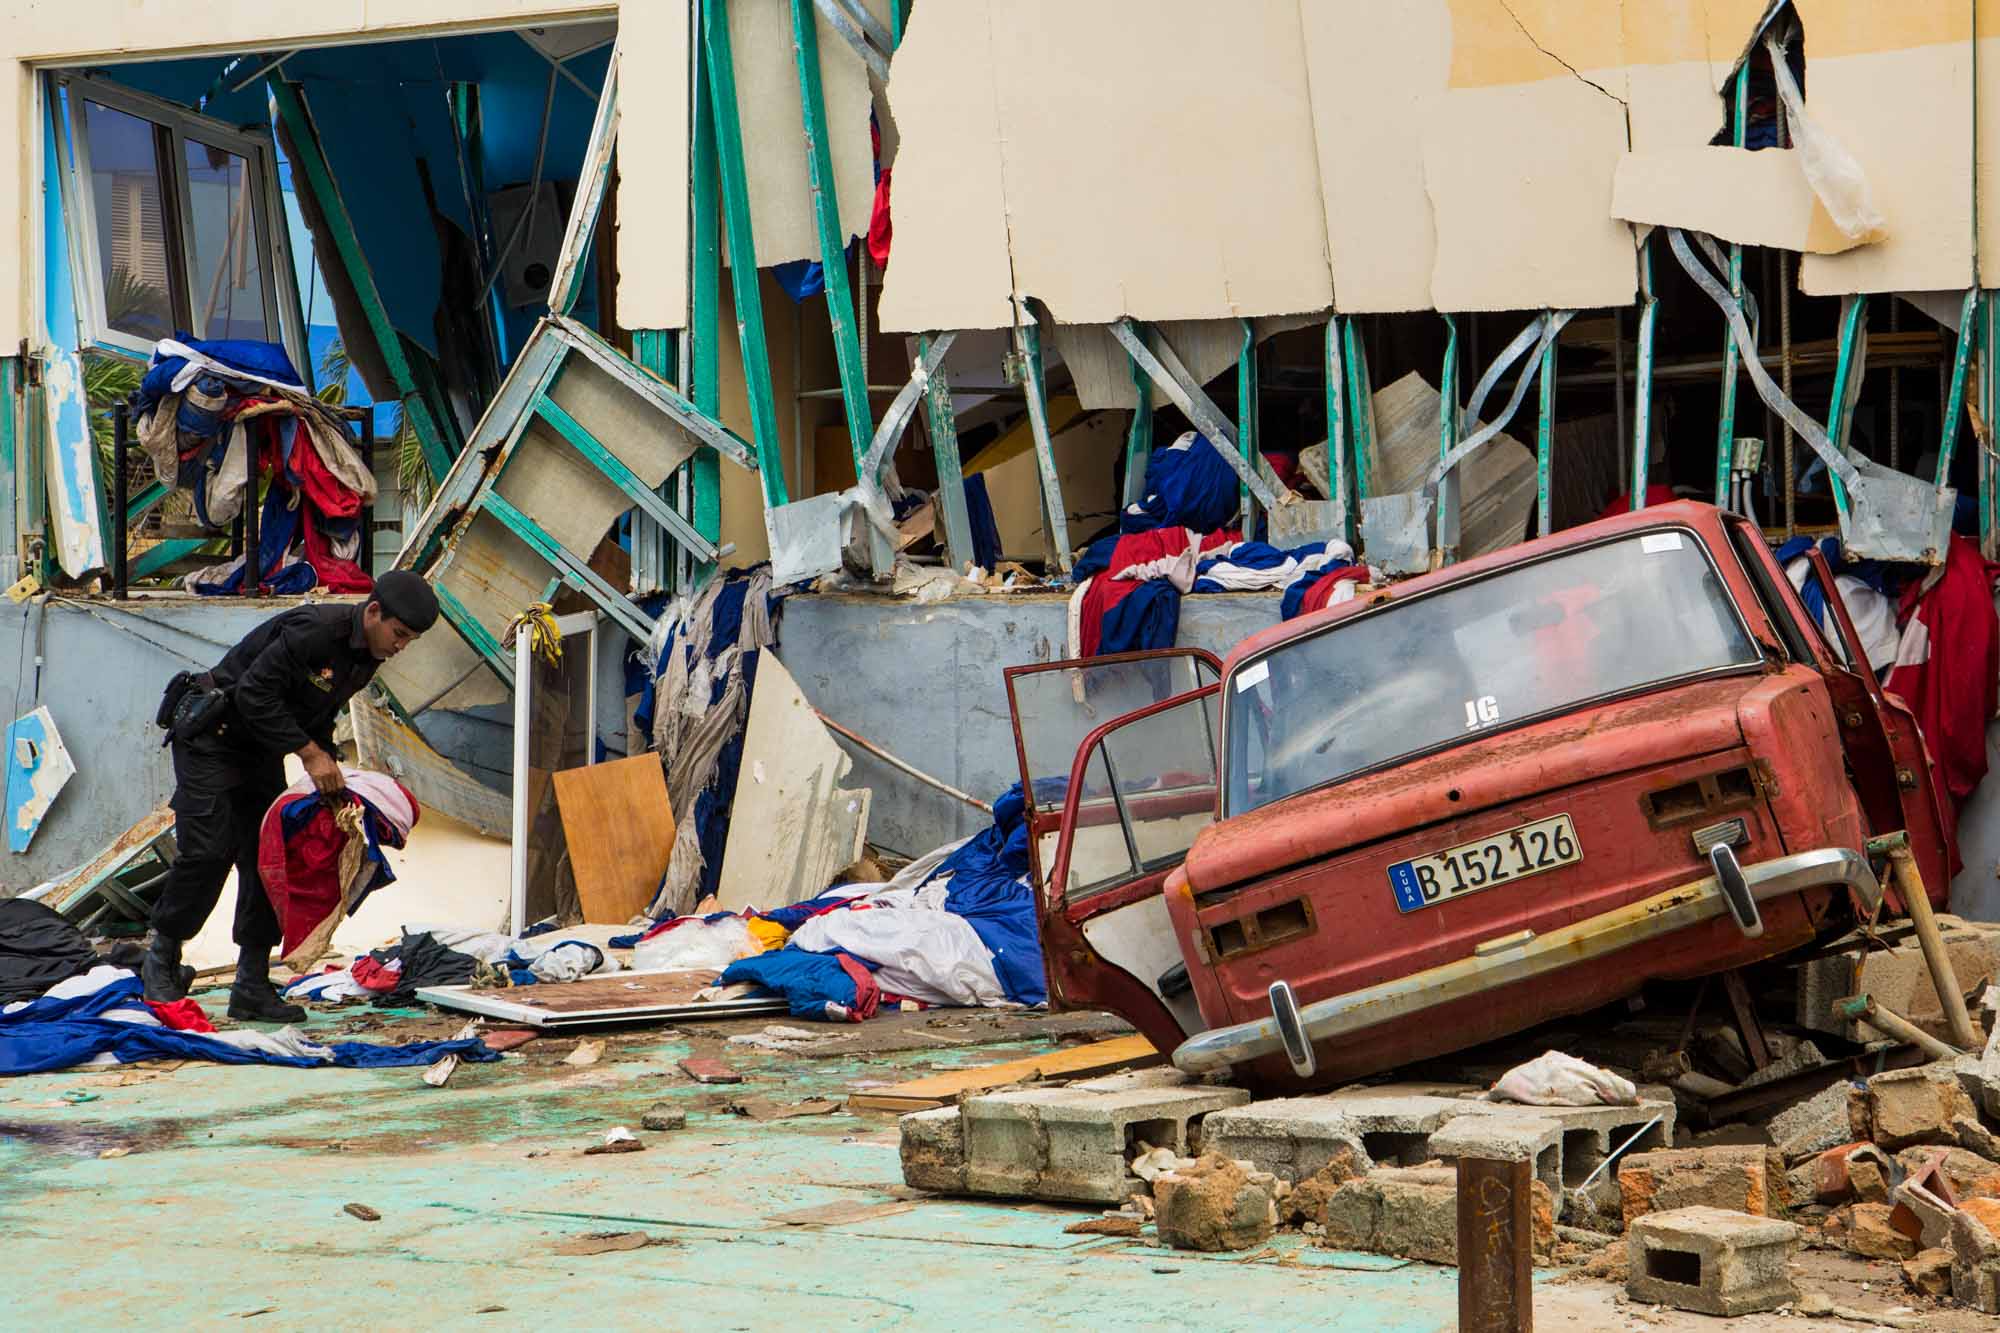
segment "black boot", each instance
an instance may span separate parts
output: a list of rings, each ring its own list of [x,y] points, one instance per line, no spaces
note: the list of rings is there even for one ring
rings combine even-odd
[[[246,947],[240,951],[239,963],[227,1011],[229,1018],[249,1021],[292,1024],[304,1021],[307,1013],[303,1008],[284,1001],[269,976],[269,950]]]
[[[146,1000],[168,1004],[186,997],[193,970],[181,965],[182,942],[155,931],[147,953],[142,960],[140,971]]]

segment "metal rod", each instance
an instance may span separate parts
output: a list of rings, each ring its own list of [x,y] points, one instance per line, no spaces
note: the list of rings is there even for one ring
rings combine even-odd
[[[1844,1018],[1865,1023],[1888,1036],[1917,1046],[1934,1059],[1947,1061],[1956,1060],[1965,1053],[1932,1036],[1899,1014],[1877,1003],[1871,995],[1864,994],[1843,1001],[1836,1007]]]
[[[1461,1156],[1456,1163],[1456,1229],[1458,1268],[1458,1329],[1463,1333],[1522,1333],[1533,1328],[1533,1241],[1532,1208],[1533,1162],[1526,1159],[1503,1160]]]
[[[1236,433],[1182,363],[1166,339],[1161,338],[1157,352],[1149,346],[1134,321],[1121,319],[1108,327],[1147,374],[1188,417],[1191,423],[1229,463],[1253,496],[1268,509],[1276,508],[1280,499],[1240,454]]]
[[[1778,256],[1779,272],[1780,348],[1781,391],[1788,400],[1793,397],[1792,282],[1790,274],[1791,258],[1789,251],[1780,251]],[[1796,465],[1796,435],[1789,420],[1784,420],[1782,427],[1782,466],[1785,474],[1783,507],[1784,529],[1788,539],[1796,534],[1796,496],[1798,476]]]
[[[293,49],[285,52],[261,66],[252,74],[229,87],[228,91],[232,94],[239,93],[278,69],[288,60],[299,53],[299,49]]]
[[[1248,319],[1238,319],[1242,336],[1237,363],[1237,415],[1239,452],[1250,470],[1254,472],[1258,464],[1258,397],[1257,390],[1258,358],[1254,323]],[[1255,508],[1247,485],[1239,483],[1239,527],[1246,539],[1254,534]]]
[[[1714,471],[1713,500],[1718,507],[1728,507],[1734,447],[1737,385],[1737,346],[1732,331],[1726,327]],[[1732,101],[1732,142],[1738,150],[1746,145],[1750,61],[1745,59],[1737,73]],[[1741,244],[1732,244],[1728,249],[1727,278],[1730,293],[1740,304],[1744,294]]]
[[[1545,336],[1542,342],[1538,380],[1539,394],[1539,411],[1537,433],[1537,481],[1538,535],[1546,537],[1553,532],[1551,505],[1556,365],[1555,336]],[[1553,311],[1545,313],[1553,324]]]
[[[526,920],[528,857],[530,828],[529,791],[530,778],[533,678],[532,633],[517,633],[514,648],[514,714],[511,830],[510,851],[510,901],[509,928],[516,936],[529,924]]]
[[[1633,445],[1631,474],[1630,509],[1635,512],[1646,508],[1650,446],[1655,333],[1658,301],[1653,289],[1653,272],[1649,236],[1641,245],[1639,255],[1640,288],[1642,299],[1636,342],[1634,385]]]
[[[121,399],[113,408],[114,458],[113,493],[113,596],[119,600],[126,600],[128,593],[129,516],[128,512],[129,430],[129,404]]]
[[[1438,436],[1440,461],[1450,456],[1457,443],[1460,428],[1458,398],[1458,329],[1451,315],[1440,312],[1447,329],[1447,341],[1440,377]],[[1441,479],[1437,503],[1437,545],[1444,563],[1455,561],[1459,542],[1459,478],[1454,470]]]
[[[1017,343],[1026,367],[1024,387],[1040,479],[1046,523],[1047,543],[1057,568],[1066,574],[1072,568],[1074,558],[1068,535],[1066,506],[1055,465],[1044,368],[1038,319],[1024,308],[1015,329]]]
[[[923,772],[858,734],[829,718],[825,713],[815,710],[816,717],[828,728],[890,766],[929,786],[990,815],[993,807],[947,783]]]
[[[1906,843],[1889,850],[1891,870],[1916,933],[1949,1030],[1954,1041],[1966,1051],[1980,1050],[1983,1044],[1971,1022],[1955,972],[1934,916],[1929,898],[1913,856]]]
[[[931,338],[919,338],[919,365],[931,364],[933,368],[925,378],[924,404],[939,482],[937,502],[943,522],[946,553],[953,572],[963,573],[977,559],[972,537],[950,384],[941,359],[931,362]]]
[[[1959,420],[1964,414],[1965,388],[1976,331],[1979,291],[1975,288],[1968,290],[1961,306],[1959,330],[1945,406],[1935,485],[1940,491],[1949,484],[1951,465],[1960,431]],[[1892,297],[1892,310],[1899,303]]]

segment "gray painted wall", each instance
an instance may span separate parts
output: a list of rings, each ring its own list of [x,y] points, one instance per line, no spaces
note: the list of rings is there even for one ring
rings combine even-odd
[[[294,602],[215,600],[0,604],[0,703],[9,718],[46,703],[78,768],[24,856],[0,851],[0,895],[21,891],[78,865],[172,794],[172,765],[151,722],[161,688],[174,671],[209,666],[254,625]],[[963,599],[925,605],[856,596],[799,596],[787,599],[778,653],[816,708],[918,767],[988,801],[1018,778],[1001,671],[1006,666],[1061,658],[1067,599],[1059,594]],[[983,816],[861,753],[849,781],[875,789],[871,840],[914,854],[978,830]],[[510,714],[504,708],[426,718],[426,736],[482,780],[504,788],[511,773]],[[1277,598],[1266,593],[1193,596],[1184,601],[1180,642],[1222,652],[1277,619]],[[599,735],[613,756],[625,749],[621,661],[629,640],[614,627],[606,627],[599,651]],[[44,666],[37,700],[33,662],[38,624],[43,615]]]

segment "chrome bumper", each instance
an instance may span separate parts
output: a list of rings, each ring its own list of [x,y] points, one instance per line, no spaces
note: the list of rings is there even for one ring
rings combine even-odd
[[[1679,888],[1538,936],[1526,931],[1480,944],[1470,957],[1391,981],[1305,1005],[1299,1012],[1307,1038],[1317,1045],[1618,952],[1731,912],[1718,880],[1710,875]],[[1752,897],[1760,902],[1813,888],[1842,885],[1873,907],[1881,902],[1881,887],[1865,855],[1845,848],[1825,848],[1788,855],[1742,868]],[[1265,1018],[1206,1031],[1189,1038],[1173,1051],[1173,1064],[1184,1072],[1201,1075],[1284,1051],[1275,1019]]]

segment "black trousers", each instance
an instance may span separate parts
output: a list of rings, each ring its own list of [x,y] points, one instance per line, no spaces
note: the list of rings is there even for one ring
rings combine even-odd
[[[216,906],[230,868],[237,870],[238,884],[232,937],[240,947],[268,949],[282,942],[282,929],[262,885],[258,864],[259,833],[265,812],[285,787],[282,755],[236,747],[223,737],[210,735],[172,744],[176,789],[171,805],[175,813],[177,855],[152,917],[156,932],[182,941],[196,936]]]

